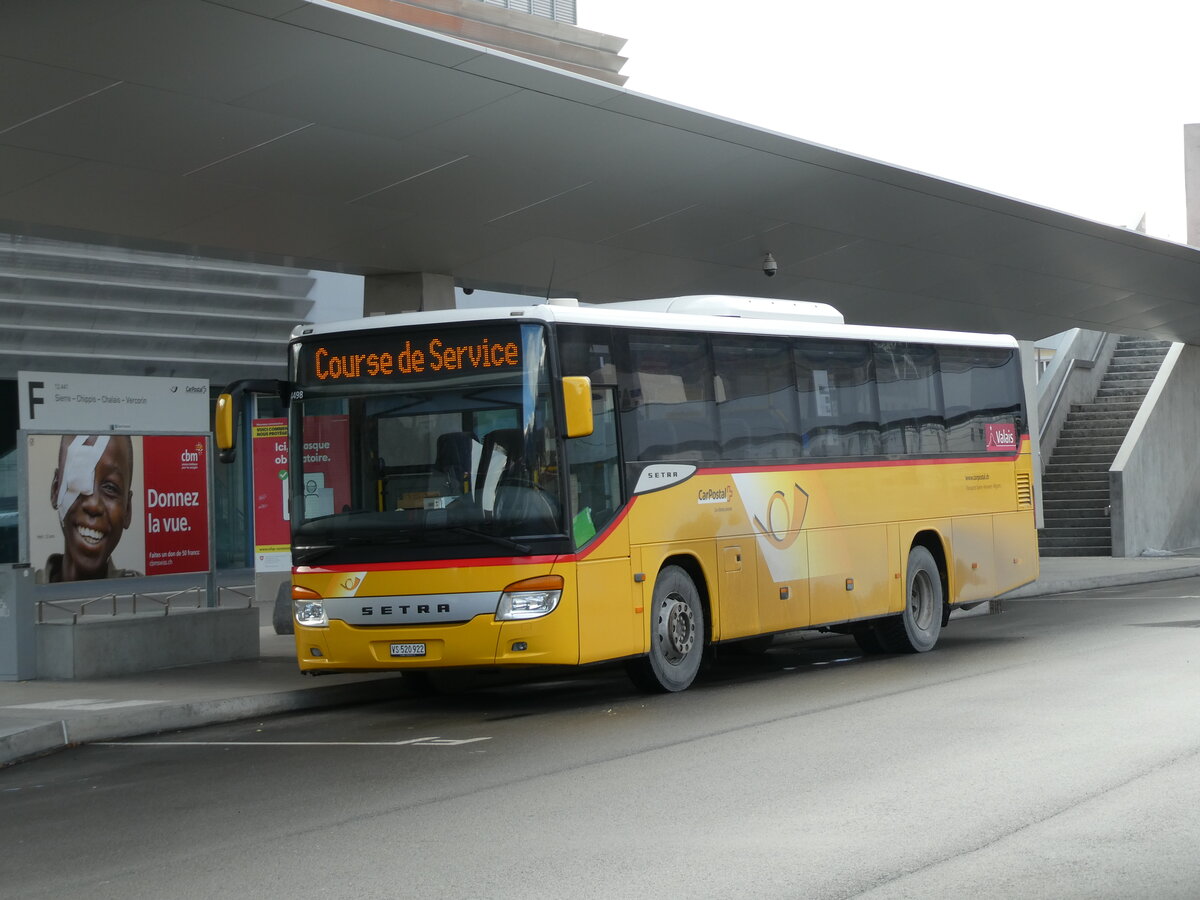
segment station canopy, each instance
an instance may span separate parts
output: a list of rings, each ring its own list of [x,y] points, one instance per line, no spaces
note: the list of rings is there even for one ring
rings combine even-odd
[[[1061,213],[686,108],[319,0],[5,0],[0,6],[0,231],[364,274],[423,272],[451,275],[464,287],[607,301],[698,294],[729,294],[812,300],[833,304],[852,322],[1002,332],[1033,340],[1073,327],[1200,342],[1200,251]],[[761,270],[768,251],[779,265],[770,279]]]

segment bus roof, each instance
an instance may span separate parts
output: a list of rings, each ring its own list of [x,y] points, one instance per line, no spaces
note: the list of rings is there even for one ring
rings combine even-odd
[[[756,300],[760,298],[721,298],[705,297],[604,304],[582,304],[559,300],[523,306],[505,306],[399,313],[324,324],[299,326],[292,332],[293,341],[313,335],[330,335],[334,333],[525,319],[543,322],[702,332],[794,336],[1015,348],[1016,339],[1007,335],[845,324],[840,321],[840,313],[826,304],[799,304],[814,308],[814,318],[808,318],[794,309],[787,317],[771,317],[762,313],[771,309],[766,298],[742,311],[717,314],[676,311],[706,304],[680,304],[675,301],[704,299],[711,310],[721,307],[715,300]]]

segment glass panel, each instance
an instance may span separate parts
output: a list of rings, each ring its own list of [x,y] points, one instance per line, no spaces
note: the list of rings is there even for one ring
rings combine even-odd
[[[879,417],[872,359],[868,345],[864,343],[824,341],[813,339],[797,341],[795,345],[796,381],[801,411],[803,456],[810,457],[869,456],[880,454]]]
[[[874,345],[876,374],[881,422],[882,449],[885,454],[893,455],[943,452],[946,448],[937,355],[933,347],[897,342],[881,342]]]
[[[986,425],[994,423],[1014,424],[1021,413],[1023,397],[1019,359],[1015,351],[998,348],[964,348],[944,347],[939,349],[947,432],[947,448],[954,452],[984,452],[987,448]]]
[[[19,529],[17,459],[17,430],[19,421],[17,381],[0,381],[0,563],[19,563]]]
[[[748,335],[713,338],[716,404],[722,458],[752,460],[800,457],[801,449],[796,390],[789,345],[786,340]]]
[[[570,465],[570,494],[572,501],[572,536],[577,550],[585,545],[613,519],[622,503],[618,454],[615,395],[613,388],[594,388],[592,394],[594,429],[590,436],[572,439],[567,443]]]
[[[425,552],[453,556],[530,552],[522,541],[531,537],[563,535],[564,525],[558,480],[557,438],[554,430],[543,331],[538,325],[520,328],[520,366],[457,368],[407,384],[387,382],[326,390],[303,384],[304,399],[292,405],[293,434],[302,435],[304,451],[297,474],[301,518],[294,531],[296,563],[337,548],[347,558],[405,556],[404,547],[427,546]],[[434,346],[432,340],[422,339],[421,346]],[[435,346],[453,346],[448,338]],[[415,347],[417,339],[400,342]]]
[[[630,368],[619,373],[620,401],[626,440],[632,442],[634,458],[644,460],[699,460],[718,457],[714,401],[714,387],[706,336],[664,331],[629,332]]]

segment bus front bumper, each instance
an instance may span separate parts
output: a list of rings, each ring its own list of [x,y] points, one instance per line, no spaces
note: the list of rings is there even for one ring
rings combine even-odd
[[[339,620],[331,620],[328,626],[314,627],[295,625],[295,637],[298,663],[301,670],[308,673],[375,670],[397,670],[503,666],[548,665],[577,665],[579,661],[577,625],[565,609],[559,609],[542,618],[522,621],[500,622],[492,615],[480,615],[465,623],[445,625],[398,626],[353,626]]]

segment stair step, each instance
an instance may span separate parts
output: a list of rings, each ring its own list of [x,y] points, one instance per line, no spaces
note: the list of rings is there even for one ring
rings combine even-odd
[[[1103,489],[1089,490],[1066,490],[1046,489],[1044,485],[1042,493],[1043,506],[1050,503],[1063,503],[1072,504],[1094,502],[1098,501],[1107,506],[1110,501],[1109,491],[1106,485]]]
[[[1051,461],[1070,462],[1082,462],[1090,460],[1112,459],[1119,448],[1121,442],[1114,442],[1110,446],[1098,445],[1094,443],[1085,443],[1064,447],[1056,447],[1051,457]]]
[[[1130,422],[1142,405],[1136,401],[1121,400],[1101,403],[1073,404],[1068,418],[1078,415],[1085,418],[1112,417],[1129,413]]]
[[[1046,534],[1059,535],[1072,535],[1109,533],[1111,526],[1107,516],[1095,516],[1084,518],[1065,513],[1054,515],[1047,513],[1043,530]]]
[[[1111,542],[1111,532],[1109,528],[1047,528],[1040,530],[1044,540],[1051,545],[1060,540],[1064,543],[1100,544],[1106,542]]]
[[[1044,513],[1047,518],[1053,517],[1058,523],[1068,519],[1073,521],[1098,520],[1102,523],[1108,522],[1107,510],[1109,505],[1105,500],[1096,500],[1086,504],[1077,504],[1073,505],[1066,501],[1058,501],[1061,505],[1044,504]]]
[[[1111,557],[1111,544],[1105,546],[1085,547],[1039,547],[1039,555],[1048,558],[1081,557]]]

